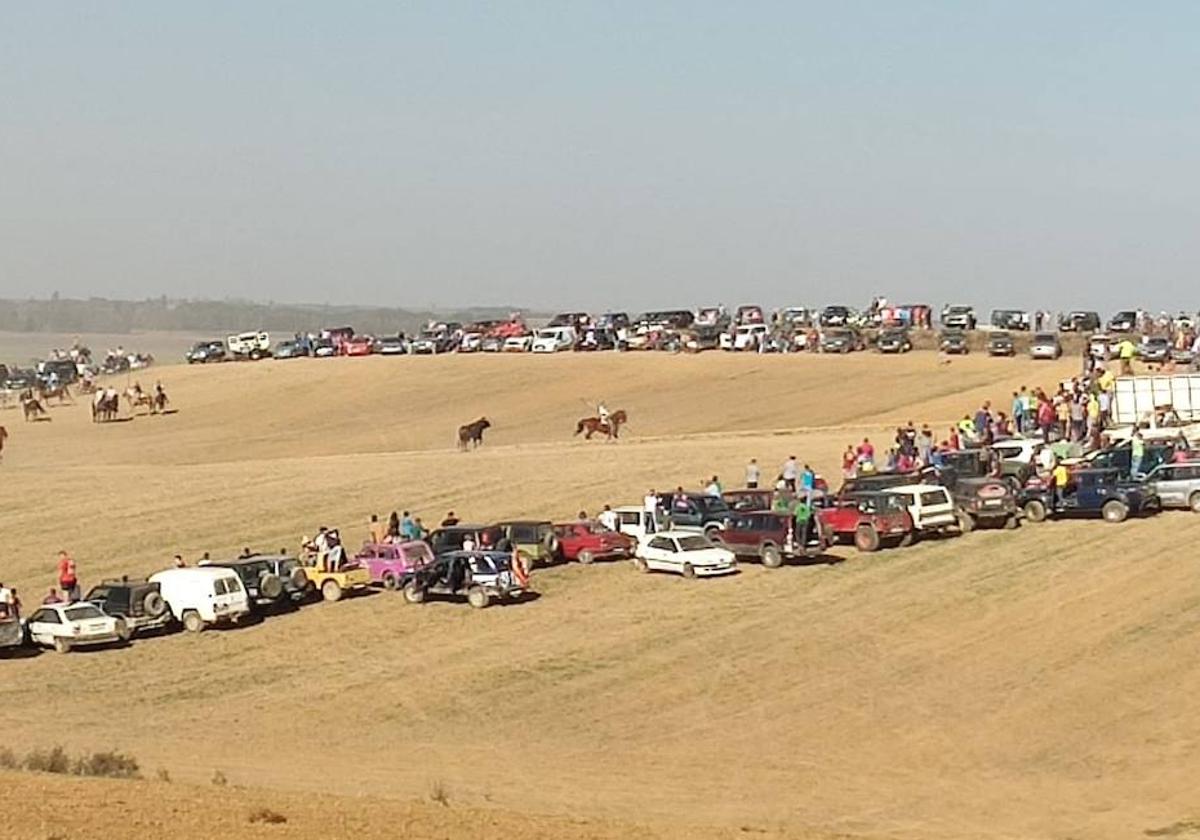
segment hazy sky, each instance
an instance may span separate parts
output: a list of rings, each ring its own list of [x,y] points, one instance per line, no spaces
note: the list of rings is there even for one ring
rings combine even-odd
[[[260,300],[450,306],[473,303],[635,309],[679,303],[862,304],[875,292],[897,299],[1036,307],[1197,307],[1193,278],[1200,251],[1200,4],[1192,2],[898,2],[398,2],[8,2],[0,10],[0,295],[245,297]]]

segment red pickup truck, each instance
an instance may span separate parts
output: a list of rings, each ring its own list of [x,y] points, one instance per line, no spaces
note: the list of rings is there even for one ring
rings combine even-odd
[[[880,492],[860,492],[837,497],[829,507],[818,510],[818,518],[835,540],[852,540],[858,551],[869,552],[878,550],[884,541],[891,541],[895,544],[906,546],[912,542],[914,527],[912,519],[899,495]]]
[[[561,556],[566,560],[588,564],[597,559],[620,559],[632,557],[636,543],[634,539],[624,534],[606,530],[596,523],[582,520],[568,523],[554,524],[554,531],[557,537]]]

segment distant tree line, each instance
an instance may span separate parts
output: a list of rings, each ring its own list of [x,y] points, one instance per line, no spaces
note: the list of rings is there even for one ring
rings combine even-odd
[[[18,332],[91,333],[121,334],[152,331],[168,331],[212,334],[217,338],[228,333],[261,329],[284,333],[316,331],[324,327],[350,325],[360,332],[382,335],[416,331],[431,319],[466,322],[507,317],[514,310],[506,307],[474,308],[455,311],[424,312],[393,308],[265,303],[230,300],[174,300],[164,297],[139,301],[128,301],[94,298],[83,300],[58,298],[57,294],[47,300],[0,300],[0,330]]]

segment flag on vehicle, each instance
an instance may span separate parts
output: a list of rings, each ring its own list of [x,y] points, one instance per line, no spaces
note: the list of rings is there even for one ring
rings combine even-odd
[[[529,569],[524,558],[521,554],[518,549],[514,548],[511,562],[512,572],[515,580],[519,586],[524,587],[529,583]]]

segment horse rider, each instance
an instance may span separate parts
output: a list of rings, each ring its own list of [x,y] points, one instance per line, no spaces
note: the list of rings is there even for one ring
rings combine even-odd
[[[600,422],[606,426],[609,424],[609,411],[603,400],[597,404],[597,414]]]

